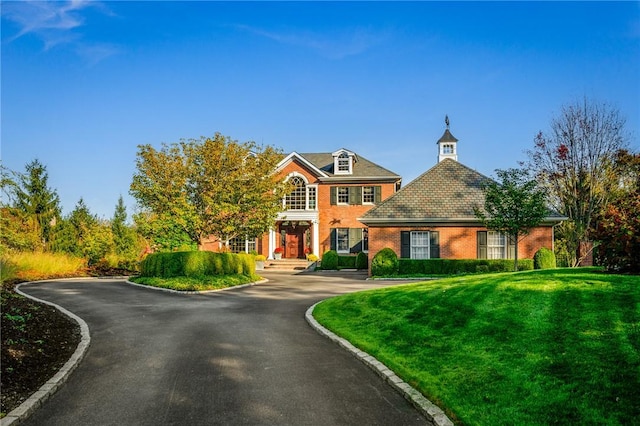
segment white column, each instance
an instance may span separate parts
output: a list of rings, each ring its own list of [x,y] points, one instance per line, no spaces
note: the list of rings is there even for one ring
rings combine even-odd
[[[320,251],[319,244],[319,224],[318,219],[314,219],[313,221],[312,219],[312,233],[313,239],[312,237],[313,252],[316,256],[320,256],[319,249]]]
[[[275,248],[276,234],[275,230],[273,228],[269,230],[269,236],[268,253],[267,258],[272,260],[273,258],[273,253]]]

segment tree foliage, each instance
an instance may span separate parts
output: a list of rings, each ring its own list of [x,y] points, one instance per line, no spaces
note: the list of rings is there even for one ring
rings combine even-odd
[[[15,201],[13,207],[23,214],[23,216],[32,218],[36,221],[41,245],[40,249],[45,249],[52,237],[52,230],[57,220],[59,220],[61,211],[59,198],[55,190],[51,189],[48,185],[48,174],[45,166],[36,159],[26,165],[24,174],[18,174],[17,182],[13,182],[12,189],[14,193]]]
[[[611,202],[606,206],[599,218],[597,228],[594,236],[599,241],[598,252],[598,261],[611,270],[632,272],[636,273],[640,272],[640,154],[633,154],[623,149],[616,156],[615,168],[618,184],[617,188],[613,193]]]
[[[573,255],[572,264],[576,266],[587,253],[579,253],[580,242],[588,240],[593,229],[594,220],[607,203],[616,184],[612,167],[616,152],[628,144],[628,136],[625,132],[625,120],[617,109],[605,104],[585,99],[563,107],[559,115],[551,120],[549,134],[541,132],[535,138],[534,149],[528,152],[529,160],[527,167],[535,173],[548,192],[550,201],[556,210],[571,219],[562,225],[561,233],[565,236],[568,250]]]
[[[133,228],[127,224],[127,213],[123,198],[124,197],[120,196],[116,205],[113,217],[110,224],[113,240],[115,256],[128,259],[136,259],[139,254],[137,236],[134,228]]]
[[[546,195],[543,189],[539,187],[537,181],[531,178],[527,170],[517,169],[509,169],[505,170],[496,170],[499,181],[488,181],[483,187],[485,198],[484,208],[475,207],[475,214],[485,225],[488,229],[503,232],[516,242],[515,248],[514,271],[518,268],[518,242],[521,236],[528,234],[530,229],[538,225],[548,213],[546,206]]]
[[[148,145],[141,145],[137,154],[136,166],[137,170],[133,178],[130,191],[144,211],[162,227],[175,227],[185,234],[195,244],[199,244],[204,238],[214,237],[223,242],[235,237],[256,237],[269,229],[282,207],[281,200],[289,186],[274,174],[275,167],[282,157],[281,152],[273,147],[263,147],[251,142],[240,143],[216,132],[215,137],[186,140],[169,145],[164,144],[159,151]]]

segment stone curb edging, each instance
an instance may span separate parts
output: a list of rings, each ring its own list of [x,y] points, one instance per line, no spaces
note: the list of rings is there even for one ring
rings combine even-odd
[[[320,334],[335,342],[348,351],[366,365],[373,370],[384,380],[407,399],[425,418],[435,426],[453,426],[454,424],[441,409],[426,398],[418,391],[400,378],[391,370],[385,365],[369,354],[357,348],[345,339],[341,338],[318,323],[312,315],[316,305],[321,302],[319,302],[307,309],[305,316],[308,323]]]
[[[20,283],[15,287],[15,291],[23,296],[38,302],[53,306],[64,314],[77,322],[80,327],[81,339],[76,349],[73,354],[57,373],[44,384],[26,400],[0,420],[0,426],[17,425],[28,417],[62,386],[84,357],[90,345],[90,335],[88,326],[85,321],[76,315],[57,304],[34,297],[18,290],[24,284],[31,284],[30,283]]]
[[[127,279],[125,283],[135,286],[155,290],[178,294],[190,295],[195,294],[204,294],[243,288],[265,283],[269,281],[268,279],[264,279],[259,281],[254,282],[235,286],[227,287],[219,289],[199,291],[183,291],[152,286],[150,285],[139,284],[131,281]]]

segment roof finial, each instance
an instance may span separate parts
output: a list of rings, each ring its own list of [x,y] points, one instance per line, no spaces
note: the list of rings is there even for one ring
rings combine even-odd
[[[450,124],[449,120],[448,115],[445,115],[445,120],[446,128],[449,129]]]

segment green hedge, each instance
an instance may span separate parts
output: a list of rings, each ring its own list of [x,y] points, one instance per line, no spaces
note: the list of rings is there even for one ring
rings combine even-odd
[[[354,269],[367,269],[368,265],[368,259],[366,254],[362,252],[358,253],[358,255],[339,255],[335,250],[329,250],[323,254],[322,261],[320,267],[324,270]]]
[[[491,260],[483,259],[410,259],[400,258],[399,263],[398,274],[403,275],[451,275],[465,273],[508,272],[513,271],[514,260],[508,259]],[[533,259],[518,259],[518,270],[533,270]]]
[[[255,275],[255,264],[253,256],[247,254],[217,253],[206,251],[186,251],[182,252],[165,252],[149,254],[141,263],[141,276],[166,278],[183,276],[192,277],[238,274],[249,276]]]

